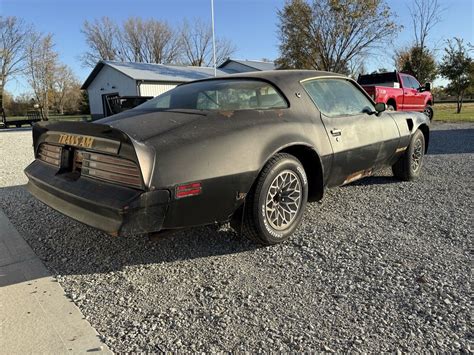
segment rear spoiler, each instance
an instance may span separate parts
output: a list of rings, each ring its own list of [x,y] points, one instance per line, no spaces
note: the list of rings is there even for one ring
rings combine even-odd
[[[122,131],[107,125],[95,123],[79,122],[55,122],[43,121],[33,126],[33,143],[35,158],[37,157],[39,144],[46,143],[75,147],[122,157],[137,162],[140,168],[145,185],[150,187],[152,174],[154,169],[155,157],[155,152],[153,148],[135,140]]]

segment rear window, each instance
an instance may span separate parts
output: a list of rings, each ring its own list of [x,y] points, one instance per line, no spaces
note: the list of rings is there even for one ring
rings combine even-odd
[[[367,85],[365,86],[372,85],[381,86],[394,87],[394,83],[398,83],[398,79],[396,74],[395,72],[392,72],[388,73],[381,73],[366,75],[360,75],[357,81],[361,85]]]
[[[288,107],[287,102],[273,86],[265,81],[241,79],[218,79],[192,83],[179,86],[137,107],[136,109],[162,110],[171,109],[212,110],[228,110],[269,109],[284,108]]]

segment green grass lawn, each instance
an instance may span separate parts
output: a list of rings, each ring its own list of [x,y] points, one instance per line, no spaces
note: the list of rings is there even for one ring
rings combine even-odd
[[[474,122],[474,103],[464,103],[460,114],[456,114],[456,103],[444,103],[436,104],[435,102],[434,109],[434,121],[459,122]]]

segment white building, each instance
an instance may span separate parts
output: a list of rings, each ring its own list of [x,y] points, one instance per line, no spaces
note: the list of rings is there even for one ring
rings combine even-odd
[[[111,114],[110,103],[110,98],[119,97],[153,97],[161,94],[184,82],[207,78],[214,76],[214,69],[207,67],[179,66],[155,64],[106,61],[100,61],[93,70],[84,83],[81,88],[88,91],[91,114],[94,120]],[[274,63],[254,61],[242,61],[229,59],[218,67],[216,75],[220,76],[232,73],[267,70],[274,69]]]

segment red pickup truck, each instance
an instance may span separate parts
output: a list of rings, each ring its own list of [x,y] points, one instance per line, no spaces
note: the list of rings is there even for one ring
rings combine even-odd
[[[431,84],[427,83],[423,86],[412,76],[407,74],[396,72],[381,73],[365,75],[359,75],[358,82],[372,98],[377,103],[382,102],[386,104],[388,110],[407,111],[413,111],[424,112],[431,120],[434,114],[433,107],[434,100],[431,91]]]

